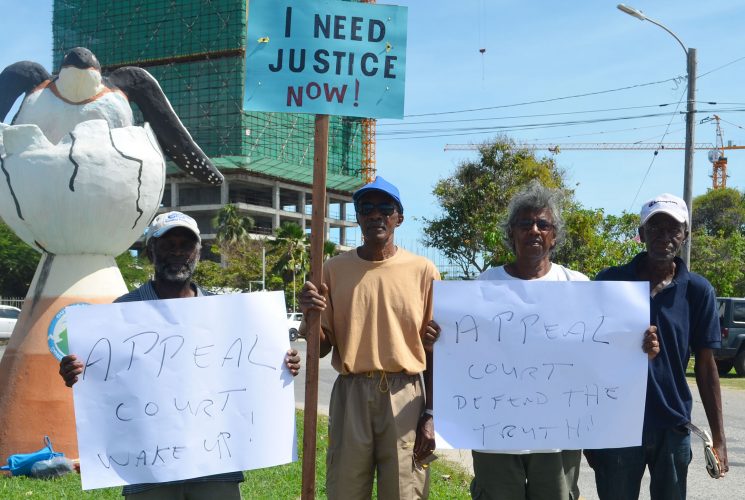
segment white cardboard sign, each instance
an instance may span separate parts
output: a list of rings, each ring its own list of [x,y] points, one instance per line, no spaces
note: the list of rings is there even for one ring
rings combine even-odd
[[[640,445],[646,393],[648,361],[641,348],[644,332],[650,324],[648,282],[447,281],[434,283],[434,317],[443,329],[434,349],[434,403],[438,447],[503,451],[626,447]]]
[[[83,490],[127,484],[166,482],[226,472],[260,468],[291,462],[297,459],[295,428],[293,377],[283,362],[289,346],[283,292],[254,293],[99,305],[69,309],[67,321],[71,351],[85,364],[85,371],[73,388]]]

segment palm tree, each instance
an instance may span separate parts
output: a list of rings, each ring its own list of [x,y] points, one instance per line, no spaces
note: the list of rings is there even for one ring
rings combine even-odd
[[[335,242],[328,240],[324,241],[323,254],[323,260],[325,261],[332,257],[333,257],[339,253],[339,251]]]
[[[293,312],[296,308],[296,278],[299,272],[303,277],[303,281],[309,269],[308,249],[309,245],[309,238],[298,224],[291,222],[285,222],[277,230],[274,240],[268,242],[271,248],[270,253],[280,256],[271,271],[281,276],[286,288],[292,281],[293,292],[292,294]]]
[[[213,219],[212,223],[216,230],[218,244],[225,244],[232,245],[245,242],[249,237],[249,233],[256,223],[252,217],[239,214],[235,205],[231,204],[226,204]]]
[[[216,230],[216,243],[220,253],[223,267],[227,264],[244,244],[249,240],[249,235],[250,231],[255,225],[254,219],[249,216],[241,215],[234,204],[226,204],[211,221]]]

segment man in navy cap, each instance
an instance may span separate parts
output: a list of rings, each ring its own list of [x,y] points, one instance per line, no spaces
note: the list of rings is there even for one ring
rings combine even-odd
[[[304,313],[314,310],[322,312],[321,357],[332,351],[332,364],[339,373],[330,400],[326,486],[329,499],[371,499],[373,479],[377,472],[377,493],[379,498],[392,499],[426,498],[428,494],[428,463],[435,448],[431,390],[431,353],[426,352],[421,339],[423,333],[435,335],[439,328],[432,320],[432,283],[440,276],[433,263],[396,246],[394,242],[395,229],[404,221],[403,208],[398,188],[378,176],[375,181],[360,188],[353,196],[357,220],[364,238],[361,246],[331,259],[324,265],[323,283],[319,290],[310,282],[304,285],[300,303]],[[421,372],[425,381],[422,387]]]
[[[200,232],[196,222],[192,217],[177,211],[157,215],[145,232],[146,252],[154,267],[154,279],[129,293],[117,298],[114,302],[130,302],[195,297],[210,295],[195,284],[191,279],[200,257],[201,243]],[[165,498],[174,499],[206,500],[215,498],[240,500],[239,483],[243,481],[243,473],[238,471],[173,482],[156,484],[134,484],[125,486],[122,493],[127,500],[152,500]],[[76,383],[84,368],[83,363],[76,355],[72,354],[61,359],[59,372],[68,387]],[[297,375],[300,368],[300,359],[296,350],[290,349],[285,358],[285,364],[293,375]]]
[[[686,476],[691,457],[691,447],[689,427],[691,423],[692,397],[686,377],[686,370],[692,349],[695,354],[695,372],[698,389],[713,436],[713,448],[719,459],[718,471],[712,470],[713,477],[723,477],[728,469],[719,378],[712,350],[721,346],[720,328],[714,289],[705,278],[688,270],[677,254],[689,233],[689,219],[688,208],[683,200],[671,194],[662,194],[644,203],[640,215],[639,237],[647,247],[628,264],[600,271],[596,279],[610,281],[649,281],[651,325],[656,326],[660,353],[649,361],[646,402],[641,446],[624,448],[584,451],[589,463],[594,468],[598,493],[601,500],[632,500],[638,499],[642,477],[648,465],[650,472],[650,493],[653,500],[671,499],[682,500],[686,499]]]

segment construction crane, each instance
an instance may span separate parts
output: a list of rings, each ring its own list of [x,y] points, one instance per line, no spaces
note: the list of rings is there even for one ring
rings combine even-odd
[[[375,180],[376,174],[376,120],[371,118],[366,118],[362,120],[362,160],[361,168],[365,183],[369,183]],[[361,3],[369,3],[374,4],[377,0],[361,0]]]
[[[376,119],[365,118],[362,121],[362,171],[366,184],[374,181],[376,174]]]
[[[536,151],[547,151],[553,154],[558,154],[562,151],[593,150],[653,150],[655,155],[664,150],[685,150],[685,143],[518,143],[516,147]],[[718,115],[701,121],[703,122],[714,120],[717,125],[717,144],[707,143],[694,143],[693,150],[709,150],[709,160],[713,163],[712,176],[712,189],[726,188],[726,174],[727,159],[724,155],[724,151],[728,150],[745,149],[745,146],[734,145],[730,142],[727,146],[723,145],[722,135]],[[444,151],[460,151],[477,150],[482,146],[478,144],[446,144]]]
[[[712,164],[712,181],[713,189],[726,188],[727,172],[727,159],[724,153],[723,137],[720,125],[720,119],[718,115],[712,115],[714,117],[702,120],[702,123],[709,121],[714,120],[716,124],[716,145],[715,149],[710,150],[707,157]]]

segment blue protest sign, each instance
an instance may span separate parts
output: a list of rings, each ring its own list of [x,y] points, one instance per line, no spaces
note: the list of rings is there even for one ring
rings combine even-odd
[[[336,0],[250,0],[249,5],[245,99],[244,106],[246,110],[281,112],[295,112],[376,118],[402,118],[404,110],[407,8],[398,6],[366,4]]]

